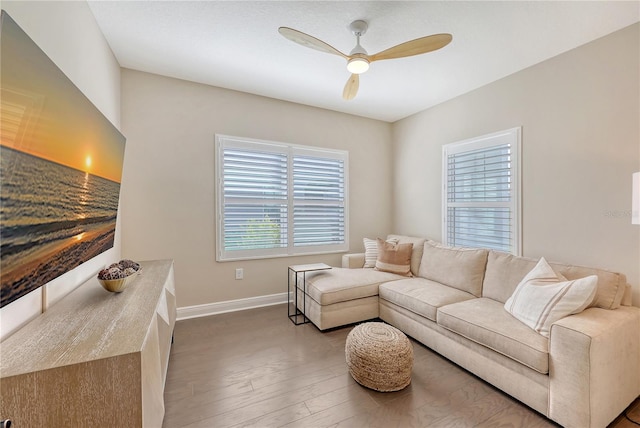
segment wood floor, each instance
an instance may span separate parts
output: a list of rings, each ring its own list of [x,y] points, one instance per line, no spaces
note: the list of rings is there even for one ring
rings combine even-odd
[[[311,324],[295,326],[287,318],[285,304],[183,321],[176,324],[165,390],[166,412],[163,427],[215,428],[230,427],[507,427],[557,427],[554,423],[418,343],[414,341],[414,365],[411,385],[400,392],[380,393],[361,387],[348,374],[344,357],[345,338],[353,326],[322,333]],[[611,426],[617,428],[637,427],[621,415]],[[629,416],[640,421],[640,399],[630,406]]]

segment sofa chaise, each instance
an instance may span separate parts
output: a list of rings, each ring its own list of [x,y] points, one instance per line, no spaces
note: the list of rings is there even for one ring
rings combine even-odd
[[[422,238],[392,235],[387,238],[399,244],[412,244],[410,259],[410,277],[364,267],[365,254],[350,254],[343,256],[343,267],[306,275],[306,297],[299,292],[299,301],[305,297],[307,317],[321,330],[378,318],[396,327],[428,347],[565,427],[603,427],[615,419],[640,393],[640,308],[631,306],[631,288],[624,275],[604,270],[556,263],[549,264],[558,277],[570,281],[591,276],[594,289],[586,309],[553,322],[543,335],[505,310],[505,305],[523,280],[537,265],[538,261],[491,250],[447,247]]]

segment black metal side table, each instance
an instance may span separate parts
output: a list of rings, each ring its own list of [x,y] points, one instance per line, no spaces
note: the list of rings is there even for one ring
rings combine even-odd
[[[306,315],[306,301],[307,297],[306,286],[306,273],[309,272],[331,269],[331,266],[323,263],[317,263],[313,264],[294,265],[288,267],[288,318],[296,325],[298,325],[311,322]],[[298,304],[298,295],[300,292],[302,296],[302,308],[301,310]],[[294,277],[293,284],[292,283],[292,274]],[[300,273],[302,276],[301,281],[299,281],[300,277]],[[292,285],[293,285],[293,297],[292,294]],[[292,308],[292,302],[293,304],[293,311]]]

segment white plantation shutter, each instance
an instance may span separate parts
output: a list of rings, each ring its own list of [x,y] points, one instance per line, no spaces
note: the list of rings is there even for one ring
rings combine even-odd
[[[443,241],[449,245],[455,246],[489,248],[520,255],[520,234],[519,203],[520,199],[519,178],[520,127],[458,143],[449,144],[443,147],[443,181],[444,185],[443,200]]]
[[[294,155],[293,160],[293,203],[294,207],[293,218],[294,225],[293,232],[293,243],[294,247],[343,244],[345,240],[345,177],[344,160],[316,156]]]
[[[217,223],[218,239],[217,260],[232,260],[348,250],[346,191],[347,153],[342,151],[314,149],[277,143],[268,143],[234,137],[216,136],[218,174]]]
[[[223,185],[224,203],[223,207],[224,227],[224,251],[283,248],[287,246],[287,154],[242,149],[226,148],[223,152]]]

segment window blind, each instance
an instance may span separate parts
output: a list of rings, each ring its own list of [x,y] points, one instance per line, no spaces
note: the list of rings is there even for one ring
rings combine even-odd
[[[496,135],[495,139],[483,137],[476,143],[468,141],[458,147],[454,144],[445,146],[444,167],[445,174],[444,211],[444,238],[447,245],[488,248],[513,253],[519,253],[518,192],[516,171],[519,139],[513,140],[501,133]],[[517,137],[516,133],[511,130],[512,137]]]
[[[218,166],[221,178],[218,187],[218,243],[217,260],[225,260],[281,256],[298,254],[339,251],[348,249],[347,235],[347,152],[261,142],[231,137],[217,137]]]
[[[275,248],[286,248],[288,223],[287,218],[287,154],[227,148],[223,152],[224,236],[224,249],[230,251]]]
[[[305,156],[293,156],[293,219],[294,223],[293,236],[294,246],[341,244],[345,242],[345,218],[344,204],[345,200],[344,187],[344,161],[340,159],[335,159]]]

